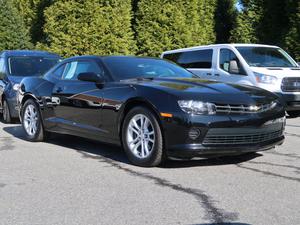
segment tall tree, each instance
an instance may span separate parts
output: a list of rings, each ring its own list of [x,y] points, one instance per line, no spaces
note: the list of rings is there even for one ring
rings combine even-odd
[[[11,0],[0,0],[0,50],[9,49],[22,49],[31,48],[32,46],[27,30],[25,28],[24,22],[18,11]]]
[[[43,27],[45,22],[44,14],[44,10],[51,5],[55,1],[51,0],[14,0],[16,5],[19,10],[20,14],[23,16],[25,24],[30,34],[31,38],[31,40],[34,44],[38,42],[43,42],[45,38],[45,36],[43,31]]]
[[[204,0],[140,0],[137,6],[135,29],[138,47],[138,54],[145,55],[158,56],[162,51],[194,45],[198,45],[210,43],[215,41],[214,22],[215,0],[208,1]]]
[[[294,56],[297,61],[300,61],[300,1],[296,0],[288,0],[287,3],[286,9],[289,20],[287,32],[284,36],[284,46],[290,54],[291,53],[293,57]]]
[[[242,10],[239,14],[234,28],[231,33],[231,41],[235,42],[252,43],[258,43],[278,45],[279,46],[285,48],[295,57],[300,58],[299,52],[300,18],[300,4],[299,0],[284,0],[286,1],[278,0],[241,0]]]
[[[237,5],[237,0],[217,0],[217,6],[215,14],[215,23],[216,39],[216,43],[228,43],[230,38],[231,32],[234,27],[236,20],[237,14],[236,3]]]
[[[242,11],[238,14],[234,27],[234,28],[235,29],[231,30],[230,42],[249,43],[256,43],[259,41],[257,35],[257,28],[261,20],[263,13],[263,11],[261,1],[264,1],[262,0],[240,0],[240,4],[242,5]]]
[[[133,33],[131,29],[131,0],[62,0],[56,2],[45,10],[45,20],[44,31],[46,35],[46,48],[45,45],[41,46],[65,56],[88,54],[96,54],[100,55],[113,54],[132,54],[135,50],[135,43],[133,39]]]

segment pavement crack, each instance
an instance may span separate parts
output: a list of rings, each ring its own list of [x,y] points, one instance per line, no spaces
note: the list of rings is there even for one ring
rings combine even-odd
[[[158,185],[162,187],[168,188],[193,196],[201,205],[205,211],[206,214],[204,218],[214,223],[222,223],[230,221],[234,221],[238,220],[238,213],[226,212],[225,210],[218,208],[215,204],[215,202],[211,196],[207,195],[203,190],[185,187],[179,184],[175,184],[165,179],[158,177],[145,173],[136,171],[129,168],[124,167],[118,163],[110,159],[103,156],[99,156],[91,155],[82,151],[78,151],[86,158],[90,158],[100,160],[100,162],[108,163],[111,166],[115,168],[125,172],[130,175],[146,179],[153,182]]]
[[[278,178],[282,178],[288,180],[299,182],[300,182],[300,178],[293,177],[287,176],[282,175],[274,173],[267,171],[265,171],[249,167],[241,165],[242,164],[237,164],[236,166],[240,168],[248,170],[259,173],[266,175],[271,176]]]

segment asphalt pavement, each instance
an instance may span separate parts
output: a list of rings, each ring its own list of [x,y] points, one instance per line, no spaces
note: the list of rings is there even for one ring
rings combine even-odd
[[[273,150],[251,155],[213,159],[197,159],[189,161],[180,161],[170,160],[163,166],[155,168],[143,168],[130,165],[124,153],[121,148],[91,141],[71,136],[55,135],[45,143],[33,143],[25,141],[23,130],[19,124],[6,125],[0,122],[0,225],[67,225],[78,224],[83,225],[114,224],[204,224],[259,225],[300,225],[300,118],[287,120],[286,135],[285,143]]]

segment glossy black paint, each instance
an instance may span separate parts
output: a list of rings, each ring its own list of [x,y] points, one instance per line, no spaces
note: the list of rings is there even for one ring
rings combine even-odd
[[[32,77],[23,79],[18,99],[20,110],[27,98],[34,98],[39,104],[44,126],[47,131],[76,135],[105,142],[116,144],[121,144],[120,132],[124,117],[130,108],[141,104],[147,107],[155,114],[161,126],[164,139],[164,144],[169,156],[184,157],[215,154],[235,154],[245,152],[257,151],[269,149],[283,142],[283,135],[271,141],[252,145],[218,146],[206,146],[201,143],[209,129],[216,128],[224,128],[259,129],[268,121],[285,116],[285,110],[280,102],[271,110],[262,113],[240,114],[234,113],[230,114],[220,113],[213,115],[190,115],[182,111],[177,102],[181,99],[188,100],[197,100],[222,104],[234,104],[255,105],[272,102],[279,99],[276,95],[258,88],[223,83],[192,78],[164,78],[115,80],[114,76],[102,61],[104,57],[86,56],[66,59],[49,71],[43,78]],[[54,74],[57,69],[67,63],[80,60],[96,62],[104,68],[105,84],[98,84],[91,82],[75,80],[62,80]],[[189,139],[188,132],[193,127],[197,127],[201,132],[200,137],[195,140]],[[162,117],[160,113],[166,113],[173,114],[172,118]],[[282,130],[284,125],[280,125]]]

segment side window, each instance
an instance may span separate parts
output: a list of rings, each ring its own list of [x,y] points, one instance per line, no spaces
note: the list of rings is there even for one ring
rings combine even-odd
[[[206,49],[204,50],[199,50],[183,52],[175,53],[164,55],[164,58],[172,61],[185,68],[197,68],[201,69],[210,68],[212,67],[212,62],[213,50],[211,49]]]
[[[65,69],[63,73],[62,79],[67,80],[77,80],[77,76],[81,73],[88,72],[92,72],[101,75],[103,75],[103,71],[101,67],[96,62],[91,60],[92,61],[75,61],[67,63]]]
[[[56,79],[61,79],[62,77],[62,75],[64,71],[66,64],[64,64],[60,66],[52,72],[52,76]]]
[[[178,59],[181,57],[179,56],[183,53],[172,53],[168,54],[164,54],[163,58],[174,62],[177,63],[178,63]]]
[[[179,53],[175,53],[175,56],[172,57],[176,59],[176,63],[185,68],[196,68],[200,69],[207,68],[211,68],[212,66],[212,60],[213,50],[209,49],[207,49],[203,50],[190,51]]]
[[[247,75],[246,74],[246,73],[241,65],[241,64],[235,53],[229,49],[222,49],[220,50],[219,61],[219,68],[231,74]]]
[[[5,63],[4,58],[1,57],[0,60],[0,79],[3,79],[5,74]]]

